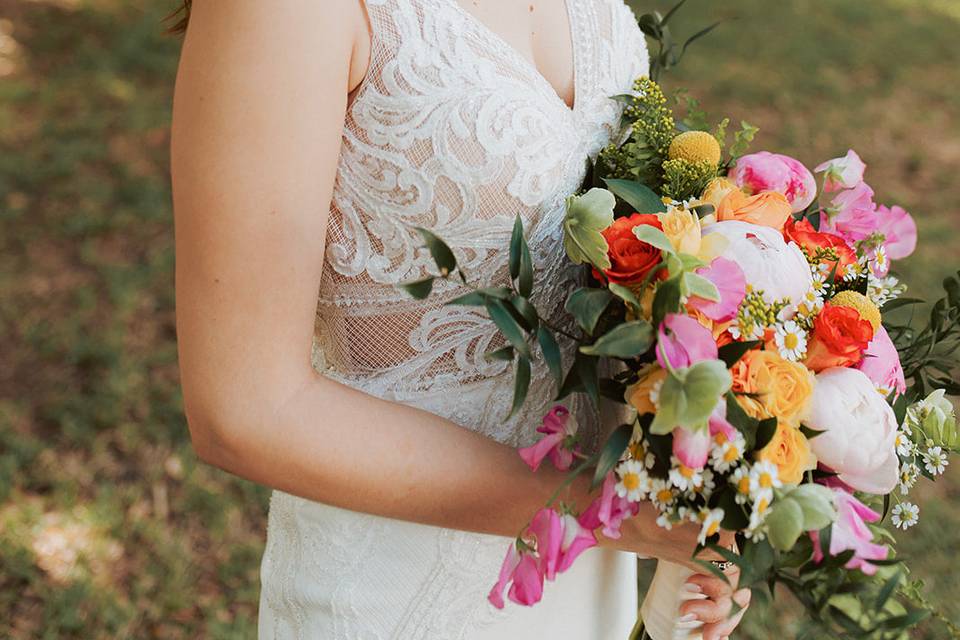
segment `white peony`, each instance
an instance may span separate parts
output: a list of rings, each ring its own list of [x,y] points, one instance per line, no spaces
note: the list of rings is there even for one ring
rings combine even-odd
[[[874,383],[858,369],[836,367],[826,369],[817,375],[812,401],[811,415],[806,423],[810,428],[826,432],[809,440],[811,448],[820,462],[839,473],[839,479],[857,490],[873,494],[889,494],[898,483],[899,473],[896,445],[897,423],[893,410],[876,390]]]
[[[787,243],[780,232],[772,228],[739,221],[722,221],[706,225],[703,229],[704,235],[719,234],[727,240],[719,255],[735,262],[740,266],[753,290],[763,290],[765,300],[769,303],[789,297],[792,311],[802,301],[812,285],[812,277],[808,263],[803,253],[794,242]]]

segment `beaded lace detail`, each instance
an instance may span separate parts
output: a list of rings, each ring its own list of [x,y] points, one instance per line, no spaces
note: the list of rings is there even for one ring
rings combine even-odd
[[[377,396],[420,407],[512,446],[527,442],[556,389],[544,365],[535,360],[530,395],[522,412],[505,422],[513,389],[509,363],[488,360],[484,354],[504,344],[483,309],[443,304],[466,290],[451,281],[438,280],[428,300],[415,300],[395,285],[432,274],[433,264],[414,226],[426,227],[449,243],[469,281],[481,287],[508,284],[506,249],[516,214],[521,214],[538,279],[551,287],[536,286],[533,301],[545,316],[559,310],[580,273],[564,260],[561,229],[565,199],[581,185],[589,157],[598,153],[619,125],[620,106],[610,97],[630,90],[634,77],[647,73],[647,48],[630,10],[619,0],[567,0],[575,72],[574,105],[569,108],[531,62],[453,0],[365,0],[373,37],[368,74],[348,107],[330,213],[315,328],[314,367],[334,379]],[[449,631],[473,623],[503,551],[502,539],[496,539],[493,573],[480,561],[465,569],[442,558],[474,554],[492,538],[423,527],[424,562],[433,563],[431,577],[408,587],[409,600],[395,619],[376,622],[360,620],[361,566],[378,536],[417,526],[356,514],[274,492],[263,571],[265,612],[287,631],[275,637],[309,637],[311,607],[323,607],[337,638],[417,638],[462,637]],[[329,602],[311,605],[303,590],[322,591],[330,585]],[[573,347],[560,341],[567,364]],[[459,588],[456,598],[437,589]],[[313,517],[311,509],[338,516]]]

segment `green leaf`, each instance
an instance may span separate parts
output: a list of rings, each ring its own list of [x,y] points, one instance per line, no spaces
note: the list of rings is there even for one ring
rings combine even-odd
[[[719,498],[716,506],[723,509],[724,517],[721,524],[722,528],[732,531],[737,531],[745,529],[749,524],[749,518],[742,505],[736,503],[736,491],[731,485],[726,485],[719,490]]]
[[[597,367],[597,358],[578,352],[575,357],[575,361],[578,371],[579,380],[588,396],[592,399],[595,407],[599,407],[599,385]]]
[[[628,445],[633,433],[633,426],[629,424],[622,424],[611,433],[601,451],[592,481],[592,489],[599,487],[608,473],[616,466]]]
[[[772,545],[783,552],[791,549],[803,531],[803,512],[801,506],[789,497],[774,500],[769,514],[766,519],[769,539]]]
[[[727,420],[739,431],[744,435],[747,451],[753,451],[755,448],[757,428],[760,422],[746,414],[737,400],[733,392],[726,393],[727,405]]]
[[[419,300],[426,299],[432,291],[433,283],[435,278],[431,276],[420,280],[406,283],[401,283],[399,286],[414,298]]]
[[[517,358],[517,363],[515,373],[515,381],[513,402],[508,418],[513,416],[520,408],[526,399],[529,388],[531,377],[531,368],[530,361],[525,357],[521,356]]]
[[[533,280],[533,267],[529,247],[524,237],[522,220],[519,213],[515,220],[510,243],[509,264],[511,278],[517,281],[518,292],[524,297],[529,297],[532,290]]]
[[[531,353],[522,328],[503,302],[496,299],[487,300],[486,306],[488,313],[501,332],[511,345],[522,355],[527,358],[531,358]]]
[[[752,349],[760,346],[762,341],[756,340],[751,341],[737,342],[729,343],[719,348],[718,353],[718,357],[725,362],[728,368],[733,366],[744,355]]]
[[[594,344],[581,346],[580,351],[588,355],[612,357],[624,359],[637,357],[648,351],[655,341],[655,333],[650,323],[644,320],[636,320],[618,325],[598,339]]]
[[[897,570],[887,581],[879,592],[874,603],[874,608],[878,613],[882,611],[887,602],[902,579],[902,570]]]
[[[640,310],[641,306],[640,302],[632,290],[625,286],[611,281],[608,285],[608,289],[627,304],[635,310]]]
[[[693,272],[685,272],[684,276],[689,295],[694,296],[715,302],[720,302],[720,294],[715,284],[708,279]]]
[[[551,331],[542,325],[537,328],[537,338],[545,361],[551,373],[555,378],[558,389],[562,386],[563,378],[562,362],[560,350],[557,342]]]
[[[657,288],[652,305],[653,325],[658,326],[669,313],[677,313],[680,309],[681,290],[680,289],[680,274],[660,283]]]
[[[723,362],[716,360],[707,360],[696,363],[685,369],[678,369],[668,373],[661,388],[659,409],[650,427],[650,432],[656,434],[668,434],[678,425],[693,431],[706,429],[708,420],[719,399],[729,390],[732,383],[730,374]]]
[[[619,179],[605,179],[603,179],[609,190],[626,202],[638,213],[654,213],[665,212],[667,209],[662,200],[654,191],[642,183],[636,181]]]
[[[452,272],[456,269],[457,263],[454,254],[446,243],[430,231],[422,227],[416,227],[416,229],[422,236],[440,273],[444,276]]]
[[[512,361],[515,355],[515,351],[513,347],[508,345],[499,349],[486,353],[485,356],[487,359],[501,361]]]
[[[515,295],[509,300],[512,306],[523,320],[524,328],[529,332],[534,332],[539,325],[539,316],[535,307],[531,304],[527,298]]]
[[[776,434],[778,424],[778,420],[775,416],[760,421],[757,429],[755,447],[758,450],[763,449],[773,439]]]
[[[834,504],[833,493],[829,488],[818,484],[806,483],[798,486],[787,494],[788,498],[794,501],[800,506],[803,516],[803,531],[818,531],[834,522],[837,516],[837,512]]]
[[[589,263],[601,270],[610,269],[610,262],[607,255],[608,245],[601,232],[612,224],[616,202],[614,195],[605,189],[593,188],[581,196],[570,196],[566,203],[567,208],[563,224],[565,249],[570,259],[576,264]]]
[[[588,334],[592,334],[599,319],[614,297],[608,290],[599,288],[585,287],[576,290],[570,295],[565,304],[565,310],[573,316],[579,324]]]
[[[643,224],[635,226],[632,231],[634,236],[639,240],[670,254],[675,253],[673,246],[669,239],[662,230],[650,225]]]

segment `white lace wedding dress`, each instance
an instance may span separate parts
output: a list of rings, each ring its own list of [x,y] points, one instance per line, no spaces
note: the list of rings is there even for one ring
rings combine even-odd
[[[571,109],[530,62],[453,0],[366,0],[373,36],[370,68],[347,112],[337,179],[331,207],[316,325],[314,365],[328,376],[373,395],[425,409],[511,446],[530,443],[556,389],[542,362],[535,362],[530,395],[522,412],[506,422],[514,380],[508,363],[485,360],[484,353],[502,344],[494,326],[480,309],[442,304],[465,290],[441,281],[428,301],[415,301],[394,285],[425,276],[433,265],[414,226],[427,226],[451,245],[469,279],[478,284],[507,283],[506,248],[516,213],[522,214],[538,277],[555,284],[533,296],[542,313],[558,310],[579,276],[565,262],[560,236],[565,198],[582,184],[588,156],[598,153],[618,126],[620,107],[610,96],[628,92],[635,77],[648,72],[647,46],[631,12],[620,0],[567,0],[575,69],[575,103]],[[626,638],[636,616],[635,556],[604,550],[588,550],[568,573],[547,585],[542,603],[529,609],[512,604],[498,612],[485,599],[511,540],[408,523],[339,509],[275,491],[270,504],[267,544],[261,567],[260,638],[265,639],[385,640],[542,638],[581,640]],[[596,417],[582,416],[584,429],[597,424]],[[569,345],[564,347],[565,363],[573,356]],[[597,434],[588,434],[587,443],[596,445]],[[570,409],[582,413],[588,409],[576,403]]]

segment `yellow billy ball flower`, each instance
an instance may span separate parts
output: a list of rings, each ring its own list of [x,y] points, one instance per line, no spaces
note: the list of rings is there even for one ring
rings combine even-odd
[[[877,306],[864,295],[858,292],[850,290],[846,290],[838,293],[830,299],[830,303],[837,306],[843,306],[855,309],[863,319],[871,323],[875,332],[880,329],[881,321],[881,314]]]
[[[707,132],[701,131],[689,131],[680,134],[674,138],[669,147],[668,155],[670,160],[683,159],[693,163],[705,161],[715,166],[721,161],[721,149],[719,143],[714,136]]]

